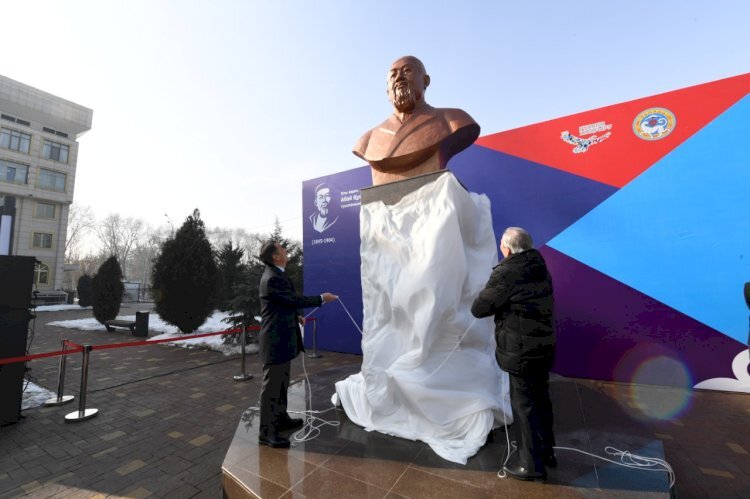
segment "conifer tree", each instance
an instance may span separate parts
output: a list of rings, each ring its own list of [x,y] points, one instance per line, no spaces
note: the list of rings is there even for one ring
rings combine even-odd
[[[103,325],[105,321],[115,319],[119,313],[124,287],[122,283],[122,271],[116,256],[111,256],[100,266],[92,281],[92,285],[93,297],[92,301],[94,317]]]
[[[78,279],[76,288],[78,296],[78,302],[79,306],[83,307],[87,307],[92,305],[93,301],[92,277],[87,274],[83,274]]]
[[[287,249],[288,261],[285,270],[286,273],[294,285],[297,292],[301,294],[303,291],[303,274],[302,270],[303,260],[303,251],[301,245],[297,242],[290,240],[283,236],[283,231],[280,222],[276,218],[274,227],[274,231],[270,234],[269,239],[277,242]]]
[[[165,322],[177,326],[182,333],[191,333],[204,323],[214,310],[215,304],[218,272],[214,252],[206,236],[204,223],[201,219],[199,211],[195,209],[173,236],[163,243],[160,254],[154,263],[152,275],[152,285],[154,292],[155,310]]]
[[[258,290],[261,277],[266,266],[258,261],[251,261],[241,272],[233,289],[232,297],[228,304],[227,310],[232,314],[223,321],[234,326],[247,325],[259,325],[259,321],[255,318],[260,315],[260,302]],[[224,335],[223,340],[224,344],[237,343],[240,338],[236,335]],[[253,342],[257,335],[252,332],[248,334],[248,343]]]
[[[222,311],[227,311],[231,309],[230,303],[234,297],[234,293],[233,289],[240,281],[246,266],[242,261],[244,257],[244,249],[234,246],[231,240],[222,246],[218,254],[218,275],[217,298],[217,307]]]

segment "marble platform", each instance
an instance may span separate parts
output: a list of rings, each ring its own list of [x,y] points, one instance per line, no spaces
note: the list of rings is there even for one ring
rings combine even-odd
[[[486,445],[464,466],[443,460],[425,444],[364,430],[351,422],[342,409],[332,408],[330,400],[335,382],[359,371],[357,364],[323,371],[310,377],[310,390],[304,381],[291,384],[289,392],[289,412],[310,409],[327,412],[317,415],[337,425],[324,425],[315,439],[292,444],[291,449],[274,449],[257,444],[258,410],[252,406],[244,412],[222,466],[222,482],[225,498],[392,498],[589,497],[670,497],[667,473],[628,469],[568,450],[557,450],[558,468],[550,470],[547,483],[523,482],[508,478],[498,478],[498,472],[507,452],[505,432],[496,430]],[[550,383],[555,419],[555,430],[558,446],[576,448],[604,456],[607,445],[651,457],[664,458],[662,443],[624,409],[623,404],[596,387],[596,382],[553,376]]]

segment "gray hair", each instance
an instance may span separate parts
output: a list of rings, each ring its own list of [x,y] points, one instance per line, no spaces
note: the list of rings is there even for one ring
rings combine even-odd
[[[509,227],[504,232],[501,239],[501,245],[507,247],[510,251],[511,254],[519,253],[533,248],[533,242],[529,233],[523,229],[518,227]]]

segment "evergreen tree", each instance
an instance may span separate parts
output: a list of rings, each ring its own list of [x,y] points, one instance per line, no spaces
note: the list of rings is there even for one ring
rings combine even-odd
[[[122,283],[122,271],[116,256],[111,256],[100,266],[92,281],[93,300],[93,313],[98,322],[103,324],[105,321],[115,319],[120,309],[124,287]]]
[[[219,251],[218,256],[217,305],[219,310],[226,311],[231,310],[230,302],[234,299],[234,292],[233,288],[239,283],[246,266],[242,262],[244,255],[244,249],[234,246],[231,240],[225,243]]]
[[[256,325],[260,323],[254,318],[260,315],[260,303],[258,291],[261,278],[266,266],[260,261],[257,256],[253,257],[243,271],[240,278],[233,288],[233,297],[229,302],[228,310],[233,314],[223,321],[236,326],[241,324]],[[274,230],[266,239],[276,241],[287,249],[288,259],[285,271],[292,281],[298,293],[302,293],[302,271],[303,253],[300,244],[284,237],[282,226],[276,218]],[[238,335],[225,335],[223,342],[228,343],[234,343],[238,341]]]
[[[77,284],[77,292],[79,300],[78,302],[79,306],[83,307],[87,307],[92,305],[93,301],[92,277],[88,274],[84,274],[79,277]]]
[[[204,323],[214,310],[216,296],[218,271],[213,250],[206,236],[204,223],[200,218],[200,213],[196,208],[175,234],[163,243],[160,254],[154,264],[152,274],[152,285],[154,292],[155,310],[165,322],[176,326],[184,333],[191,333]]]
[[[281,223],[276,218],[274,226],[274,231],[270,234],[269,239],[277,242],[287,249],[288,260],[285,272],[294,285],[297,292],[301,294],[303,291],[303,274],[302,270],[303,262],[303,251],[300,243],[295,241],[290,240],[283,236]]]
[[[239,326],[243,324],[250,325],[259,325],[259,321],[255,318],[260,315],[259,283],[265,268],[264,264],[256,260],[251,262],[244,267],[233,288],[233,297],[228,303],[227,311],[232,314],[223,321],[235,326]],[[239,342],[239,335],[224,335],[222,341],[226,344]],[[256,338],[256,333],[248,333],[248,344]]]

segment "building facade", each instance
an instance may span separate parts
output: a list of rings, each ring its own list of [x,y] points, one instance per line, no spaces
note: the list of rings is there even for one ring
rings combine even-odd
[[[39,261],[34,274],[35,289],[42,293],[60,290],[63,282],[63,267],[69,208],[73,200],[79,144],[78,138],[91,128],[93,111],[87,108],[0,75],[0,207],[15,205],[12,239],[10,245],[10,254],[33,256]]]

